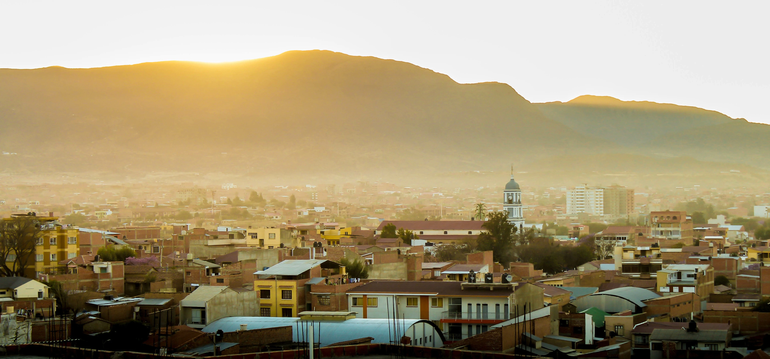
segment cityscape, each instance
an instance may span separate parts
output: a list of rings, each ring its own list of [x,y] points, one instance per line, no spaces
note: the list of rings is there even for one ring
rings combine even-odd
[[[566,1],[461,3],[454,1],[387,2],[137,1],[0,2],[0,130],[0,357],[16,358],[429,359],[587,358],[770,359],[770,114],[765,97],[770,91],[765,44],[770,30],[766,3]]]

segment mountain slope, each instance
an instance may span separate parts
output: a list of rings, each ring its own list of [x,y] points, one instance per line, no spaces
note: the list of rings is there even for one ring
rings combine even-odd
[[[402,174],[498,167],[569,153],[589,153],[610,151],[618,146],[583,135],[547,117],[508,85],[496,83],[461,85],[444,75],[406,63],[323,51],[295,51],[269,58],[226,64],[169,62],[91,69],[50,68],[31,70],[0,69],[0,142],[3,151],[17,152],[27,160],[0,164],[20,166],[29,171],[99,170],[104,171],[147,170],[184,170],[259,173],[271,172],[298,173],[310,171],[336,173],[345,168],[352,173],[377,172]]]
[[[728,123],[734,120],[720,113],[699,108],[649,102],[623,101],[604,96],[582,96],[565,103],[558,102],[535,104],[546,116],[574,130],[584,134],[598,137],[619,144],[633,147],[650,142],[662,136],[704,127]]]

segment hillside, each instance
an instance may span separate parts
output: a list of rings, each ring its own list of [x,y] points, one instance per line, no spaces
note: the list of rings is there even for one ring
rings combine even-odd
[[[225,64],[168,62],[90,69],[49,68],[32,70],[0,70],[0,150],[19,153],[21,159],[2,159],[0,165],[25,173],[45,171],[215,171],[237,173],[347,173],[429,174],[449,170],[472,170],[508,166],[566,153],[591,153],[614,148],[612,144],[584,136],[547,117],[508,85],[497,83],[461,85],[444,75],[406,63],[323,51],[296,51],[265,59]]]
[[[648,102],[622,101],[606,96],[581,96],[565,103],[558,102],[535,104],[546,116],[574,130],[586,135],[595,136],[624,146],[635,147],[655,140],[663,136],[704,127],[729,123],[732,119],[720,113],[693,107]]]
[[[506,83],[458,84],[448,76],[404,62],[321,51],[294,51],[268,58],[224,64],[166,62],[88,69],[69,69],[58,67],[30,70],[0,69],[0,151],[18,153],[13,156],[0,156],[0,176],[41,176],[47,180],[74,173],[91,178],[187,178],[193,174],[214,181],[234,178],[303,183],[306,179],[344,181],[372,178],[403,182],[437,183],[451,181],[451,174],[479,171],[504,171],[513,164],[532,185],[553,184],[574,185],[574,181],[609,176],[634,182],[651,175],[658,182],[685,178],[690,182],[736,164],[748,164],[746,183],[762,182],[770,165],[760,160],[770,155],[770,145],[766,140],[770,127],[733,119],[716,112],[690,107],[644,102],[625,102],[609,97],[582,96],[566,103],[531,104]]]

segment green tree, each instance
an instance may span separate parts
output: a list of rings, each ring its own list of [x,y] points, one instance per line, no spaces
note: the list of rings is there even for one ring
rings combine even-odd
[[[591,234],[600,232],[604,230],[608,227],[608,225],[603,223],[588,223],[589,229],[589,233],[591,233]]]
[[[294,194],[293,193],[290,197],[289,202],[287,206],[288,209],[292,210],[296,208],[296,198]]]
[[[396,226],[392,223],[391,223],[384,225],[382,232],[380,236],[382,238],[398,238]]]
[[[745,229],[747,232],[751,232],[755,230],[759,227],[759,224],[756,219],[737,217],[739,218],[735,218],[731,219],[730,224],[735,225],[743,225]]]
[[[397,232],[397,236],[402,240],[404,244],[409,245],[411,244],[411,240],[416,239],[418,239],[418,236],[413,233],[413,231],[404,229],[405,228],[399,228]]]
[[[477,240],[478,246],[478,250],[483,251],[493,250],[493,255],[494,261],[498,262],[507,268],[514,257],[513,246],[521,243],[515,243],[515,235],[517,230],[516,226],[507,221],[507,212],[491,212],[488,216],[488,220],[481,226],[486,230],[481,232]]]
[[[0,276],[8,277],[17,276],[24,276],[26,268],[35,261],[35,254],[36,244],[38,240],[42,235],[39,222],[36,217],[28,216],[22,216],[9,219],[0,219]]]
[[[361,278],[363,279],[368,278],[369,273],[368,268],[363,262],[357,259],[353,260],[350,260],[346,258],[342,258],[339,263],[344,266],[347,274],[349,278]]]
[[[423,220],[427,218],[424,212],[421,211],[414,208],[407,208],[399,213],[397,216],[399,220],[410,221]]]
[[[252,191],[249,197],[249,202],[257,206],[263,206],[267,203],[263,196],[255,191]]]
[[[185,221],[190,219],[194,217],[193,216],[190,212],[185,210],[182,210],[176,214],[174,218],[178,220]]]
[[[476,220],[482,221],[486,219],[486,205],[483,203],[477,203],[475,209],[474,215]]]
[[[467,258],[467,254],[471,252],[469,246],[448,244],[442,245],[436,247],[434,254],[437,260],[441,262],[456,261],[465,261]]]
[[[125,261],[126,258],[131,257],[136,257],[137,255],[135,251],[131,248],[126,246],[114,247],[116,246],[106,246],[99,249],[97,253],[101,261]]]
[[[88,222],[88,218],[84,215],[79,213],[74,213],[64,217],[61,221],[62,223],[69,224],[80,227],[84,227],[87,226]]]
[[[691,214],[691,219],[693,224],[706,224],[707,222],[703,212],[696,211]]]
[[[728,278],[725,276],[721,275],[714,278],[714,285],[722,285],[729,286],[730,282]]]

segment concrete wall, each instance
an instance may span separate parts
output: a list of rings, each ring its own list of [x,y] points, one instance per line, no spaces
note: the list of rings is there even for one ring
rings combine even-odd
[[[238,292],[231,290],[226,290],[221,293],[213,297],[207,304],[207,323],[211,323],[221,318],[235,316],[259,316],[259,299],[257,296],[257,292],[253,291]]]
[[[390,263],[376,264],[369,267],[369,279],[385,279],[406,280],[408,273],[407,263],[403,262],[398,262],[394,263]]]

